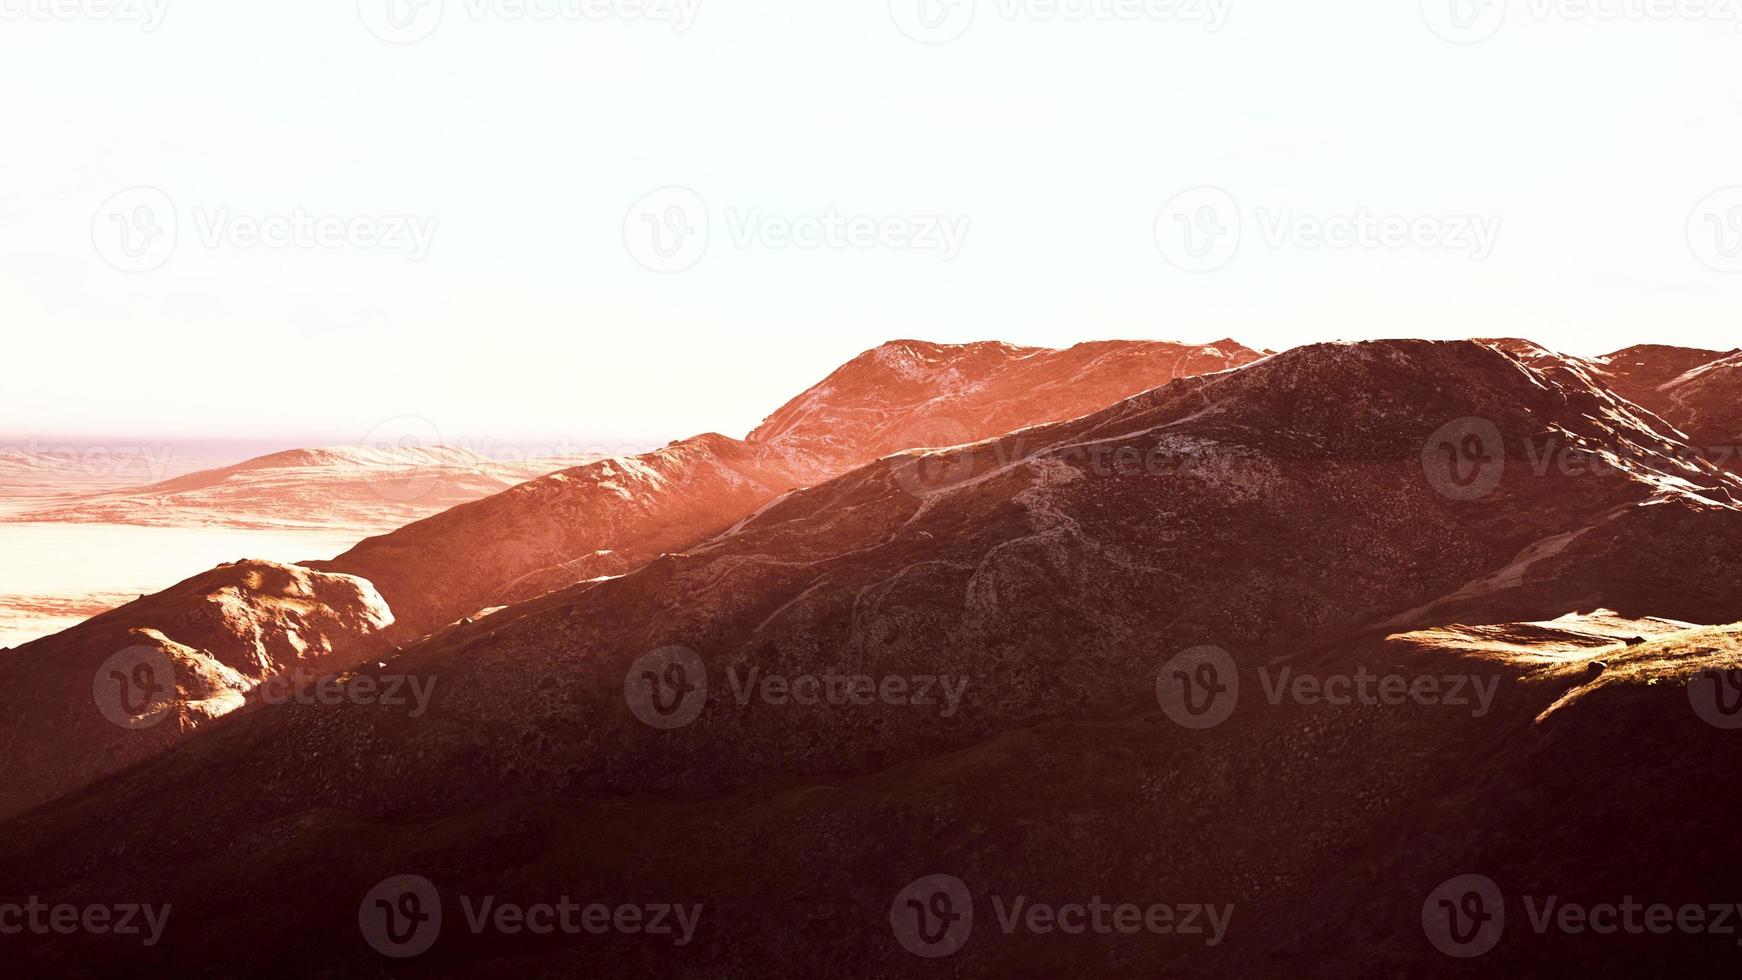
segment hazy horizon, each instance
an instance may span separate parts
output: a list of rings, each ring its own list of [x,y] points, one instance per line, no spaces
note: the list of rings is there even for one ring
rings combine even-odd
[[[718,429],[630,435],[590,432],[577,428],[566,431],[554,428],[525,431],[484,432],[475,428],[439,429],[431,420],[416,416],[400,416],[379,421],[362,432],[321,431],[266,433],[250,437],[221,437],[209,433],[117,428],[103,431],[0,431],[0,450],[50,453],[121,447],[159,453],[173,452],[184,458],[220,464],[302,449],[394,444],[461,447],[491,458],[522,459],[580,454],[631,455]],[[1080,341],[1076,343],[1151,341],[1206,345],[1228,338],[1258,351],[1264,347],[1233,337],[1196,339],[1123,337]],[[793,398],[852,358],[819,370],[814,379],[789,393]],[[1559,351],[1592,358],[1616,351],[1564,350]],[[740,431],[727,431],[720,434],[743,439],[755,425]],[[782,406],[774,403],[757,420],[758,424]],[[1708,348],[1719,352],[1737,349],[1735,344]],[[1359,341],[1323,340],[1309,343]]]
[[[194,0],[77,1],[0,9],[0,80],[42,96],[12,106],[10,143],[57,150],[8,157],[0,250],[8,264],[9,360],[23,366],[0,392],[0,420],[26,432],[51,404],[58,433],[351,442],[385,420],[420,416],[447,430],[648,443],[711,430],[741,436],[773,409],[769,392],[796,393],[861,351],[896,337],[1051,346],[1115,337],[1237,341],[1274,350],[1328,338],[1519,336],[1584,355],[1646,341],[1729,349],[1742,287],[1742,141],[1730,68],[1742,37],[1716,7],[1697,16],[1596,18],[1553,3],[1517,5],[1502,22],[1446,20],[1437,2],[1318,9],[1272,0],[1062,4],[869,0],[823,10],[752,0],[732,5],[371,0],[274,8]]]

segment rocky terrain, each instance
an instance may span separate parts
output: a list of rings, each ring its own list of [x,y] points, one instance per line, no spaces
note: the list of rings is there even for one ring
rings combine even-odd
[[[9,816],[165,750],[207,723],[242,707],[248,694],[267,679],[299,672],[319,677],[389,649],[382,636],[393,615],[368,582],[292,566],[246,561],[216,568],[157,595],[139,599],[57,635],[0,655],[0,817]]]
[[[864,449],[791,435],[770,442],[703,435],[640,456],[592,461],[459,506],[393,533],[370,539],[339,558],[285,569],[302,580],[355,582],[365,589],[372,614],[359,620],[349,596],[328,613],[347,627],[321,630],[312,664],[281,656],[265,657],[234,679],[233,691],[246,691],[292,667],[346,671],[378,652],[548,591],[623,574],[667,552],[677,552],[744,519],[835,460],[834,473],[882,456],[899,436],[877,431]],[[920,444],[950,445],[995,434],[992,424],[1028,425],[1076,417],[1096,409],[1107,392],[1142,391],[1196,369],[1221,370],[1259,356],[1230,342],[1213,349],[1152,342],[1093,344],[1061,352],[988,343],[956,347],[899,342],[868,353],[835,373],[827,399],[814,389],[802,398],[811,417],[863,418],[862,404],[917,420],[904,430],[917,440],[942,430],[948,437]],[[472,497],[515,471],[458,449],[303,450],[194,474],[139,491],[80,503],[116,517],[140,513],[223,514],[225,520],[359,520],[426,506],[428,501]],[[37,709],[95,719],[90,698],[75,687],[54,688],[39,675],[98,661],[134,644],[133,629],[149,629],[162,617],[197,619],[207,614],[209,573],[93,620],[105,629],[77,628],[0,655]],[[126,741],[131,751],[120,755],[107,747],[117,734],[101,724],[60,739],[58,752],[84,761],[58,769],[15,762],[0,769],[18,806],[39,802],[166,747],[195,726],[156,726],[153,738]],[[981,420],[994,381],[1012,392],[998,423]]]
[[[1080,415],[876,459],[767,501],[650,561],[596,555],[590,579],[439,631],[351,677],[343,703],[270,705],[220,721],[172,752],[12,821],[0,843],[0,900],[120,893],[172,904],[180,918],[149,950],[86,935],[20,948],[29,969],[357,976],[520,975],[1062,976],[1133,972],[1222,976],[1709,973],[1734,966],[1733,935],[1579,934],[1531,924],[1535,901],[1733,903],[1742,895],[1742,864],[1715,831],[1742,814],[1715,782],[1742,762],[1730,681],[1742,662],[1742,481],[1689,446],[1675,426],[1624,397],[1586,362],[1497,345],[1401,341],[1302,348],[1207,377],[1176,380]],[[467,925],[474,901],[553,902],[565,894],[583,902],[699,904],[697,928],[681,944],[623,927],[569,936]],[[432,954],[386,960],[402,936],[370,932],[375,910],[407,909],[396,875],[425,876],[445,913]],[[1060,918],[1007,912],[1017,902],[1133,905],[1143,926],[1071,932]],[[737,450],[762,460],[781,436],[680,447],[670,463],[722,477]],[[584,486],[629,503],[672,470],[623,470]],[[434,692],[417,713],[363,697],[398,677]],[[1446,909],[1495,922],[1470,874],[1496,886],[1505,921],[1467,936]],[[532,512],[565,492],[538,480],[507,513]],[[509,522],[509,543],[549,533]],[[700,499],[671,509],[704,525]],[[441,601],[475,601],[481,581]]]
[[[1742,459],[1737,458],[1742,449],[1742,365],[1742,351],[1725,357],[1693,368],[1662,386],[1658,391],[1661,412],[1677,420],[1677,424],[1686,430],[1696,443],[1713,455],[1722,454],[1732,469],[1742,469]]]
[[[866,352],[784,406],[744,441],[709,433],[634,458],[605,460],[559,473],[365,542],[343,556],[313,566],[365,577],[378,586],[409,633],[422,634],[488,608],[636,567],[732,525],[790,490],[818,483],[905,448],[958,446],[1029,426],[1074,418],[1181,377],[1227,370],[1258,359],[1258,353],[1228,340],[1205,347],[1159,342],[1088,343],[1062,351],[989,343],[950,345],[898,340]]]
[[[749,441],[781,448],[801,470],[802,485],[811,485],[839,474],[848,468],[909,448],[956,446],[1046,422],[1075,418],[1176,379],[1211,374],[1252,363],[1261,353],[1226,339],[1202,347],[1158,342],[1107,341],[1058,350],[993,343],[946,345],[910,340],[887,343],[854,359],[774,413],[749,436]]]

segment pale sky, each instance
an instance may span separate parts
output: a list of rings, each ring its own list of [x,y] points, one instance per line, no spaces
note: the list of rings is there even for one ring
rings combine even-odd
[[[887,339],[1000,340],[1056,347],[1103,338],[1234,339],[1276,349],[1322,339],[1518,335],[1581,354],[1647,341],[1728,348],[1742,344],[1742,190],[1742,143],[1742,31],[1725,3],[1683,0],[1705,18],[1654,20],[1642,0],[1595,0],[1603,19],[1540,0],[1342,0],[1056,0],[831,0],[655,0],[654,20],[634,0],[298,0],[0,0],[0,275],[6,375],[0,390],[0,442],[74,434],[345,443],[409,415],[470,439],[624,443],[745,430],[842,361]],[[1368,238],[1339,249],[1319,241],[1364,224]]]

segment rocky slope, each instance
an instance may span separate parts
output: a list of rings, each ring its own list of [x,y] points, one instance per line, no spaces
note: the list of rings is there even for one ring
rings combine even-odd
[[[150,970],[257,967],[266,948],[274,971],[366,976],[386,968],[356,927],[372,887],[396,874],[429,876],[448,914],[434,955],[394,965],[396,975],[611,972],[615,975],[1078,975],[1086,970],[1282,976],[1333,969],[1438,975],[1459,967],[1423,934],[1423,905],[1440,881],[1473,872],[1594,902],[1613,886],[1689,902],[1742,877],[1710,830],[1742,814],[1709,780],[1742,760],[1742,745],[1698,708],[1697,678],[1737,664],[1736,630],[1698,627],[1742,620],[1742,483],[1695,457],[1630,404],[1575,371],[1542,372],[1495,348],[1469,343],[1396,342],[1308,347],[1206,379],[1182,380],[1089,415],[961,448],[887,457],[765,507],[723,534],[609,580],[549,595],[433,636],[364,676],[414,675],[438,686],[427,713],[293,704],[234,718],[162,759],[12,823],[0,850],[0,881],[53,896],[121,893],[174,902],[186,920],[153,950],[120,952],[89,938],[25,948],[32,966],[90,962]],[[461,901],[514,900],[702,903],[707,915],[693,942],[678,946],[636,933],[557,938],[466,929]],[[1231,910],[1225,932],[1147,931],[1076,935],[1000,920],[1017,895],[1032,901],[1201,904]],[[1694,942],[1577,945],[1519,942],[1501,963],[1526,973],[1546,969],[1543,950],[1594,973],[1707,968],[1734,951]],[[960,877],[977,914],[960,952],[929,960],[902,948],[903,889],[931,874]],[[1349,705],[1303,695],[1280,669],[1315,678],[1397,677],[1414,700]],[[1626,840],[1622,861],[1588,860]]]
[[[809,466],[802,486],[820,482],[853,467],[905,449],[960,445],[1038,424],[1074,418],[1177,379],[1216,373],[1256,361],[1262,354],[1229,339],[1202,346],[1160,342],[1113,341],[1081,344],[1063,351],[989,342],[954,346],[901,339],[859,355],[774,413],[749,436],[749,441],[779,447]]]
[[[1742,451],[1742,351],[1694,368],[1666,383],[1657,390],[1662,400],[1659,411],[1675,419],[1697,445],[1705,448],[1714,457],[1722,456],[1730,468],[1742,471],[1742,459],[1737,458]]]
[[[810,486],[902,449],[970,443],[1019,428],[1078,417],[1178,378],[1224,370],[1257,360],[1258,353],[1227,340],[1207,347],[1157,342],[1088,343],[1063,351],[989,343],[950,345],[898,340],[863,354],[781,408],[743,442],[710,433],[649,454],[571,469],[368,541],[320,568],[358,575],[376,583],[409,633],[425,633],[478,611],[605,575],[619,574],[737,522],[792,488]]]
[[[641,456],[600,460],[535,479],[366,542],[334,561],[278,570],[304,602],[295,612],[306,624],[302,657],[266,650],[244,607],[257,597],[264,605],[251,614],[272,622],[281,617],[280,596],[205,575],[18,651],[11,665],[14,692],[34,720],[43,712],[81,720],[71,733],[62,732],[47,765],[19,762],[0,801],[0,813],[41,802],[173,744],[195,724],[154,725],[151,736],[124,739],[95,720],[87,671],[155,629],[142,643],[206,649],[238,674],[222,676],[223,698],[199,689],[229,711],[238,694],[293,667],[330,673],[350,669],[376,653],[482,612],[581,582],[623,573],[729,527],[830,465],[837,472],[884,454],[895,436],[879,432],[862,448],[794,435],[763,443],[705,434]],[[944,445],[995,434],[992,425],[1037,423],[1086,414],[1109,392],[1141,391],[1197,368],[1218,370],[1257,355],[1231,344],[1217,351],[1164,343],[1097,344],[1062,352],[986,344],[955,348],[919,344],[939,361],[926,367],[904,361],[916,346],[905,342],[869,353],[834,375],[833,395],[807,394],[808,412],[859,418],[868,404],[880,419],[909,418],[914,439],[957,415],[972,419],[963,440],[951,421]],[[445,500],[476,496],[512,471],[465,451],[442,449],[303,450],[189,475],[128,495],[83,502],[80,507],[117,508],[111,518],[169,509],[268,520],[367,520]],[[213,590],[220,590],[235,636],[183,635],[174,626],[205,621],[214,605]],[[49,736],[16,717],[18,747]],[[986,413],[1000,389],[1015,408]],[[318,600],[330,593],[336,605],[322,612]],[[902,386],[891,387],[892,363]]]
[[[1683,375],[1701,366],[1741,352],[1737,351],[1726,352],[1652,344],[1632,346],[1592,360],[1609,385],[1626,398],[1656,411],[1667,404],[1659,393],[1664,387]]]
[[[236,710],[262,681],[300,671],[319,676],[389,650],[381,634],[392,622],[390,610],[370,585],[356,578],[261,562],[244,562],[218,567],[159,594],[120,607],[55,636],[0,653],[0,816],[9,816],[161,752],[214,719]]]
[[[1637,345],[1601,357],[1581,358],[1555,353],[1523,339],[1486,340],[1540,370],[1574,371],[1660,417],[1667,424],[1685,434],[1692,450],[1714,464],[1732,471],[1742,471],[1742,377],[1742,351],[1725,352],[1660,345]]]

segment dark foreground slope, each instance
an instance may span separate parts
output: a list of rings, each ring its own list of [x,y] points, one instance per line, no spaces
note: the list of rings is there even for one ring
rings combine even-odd
[[[1,900],[170,902],[176,918],[150,950],[101,936],[27,937],[13,948],[32,969],[87,965],[94,973],[253,972],[311,975],[958,976],[1180,971],[1197,975],[1454,974],[1501,964],[1513,972],[1703,972],[1734,954],[1733,943],[1699,935],[1535,938],[1514,910],[1490,961],[1444,955],[1422,913],[1443,881],[1481,873],[1512,899],[1545,886],[1581,900],[1696,902],[1742,891],[1742,866],[1714,834],[1742,814],[1712,778],[1742,763],[1724,691],[1698,687],[1707,671],[1737,666],[1733,630],[1697,628],[1742,620],[1742,518],[1736,484],[1576,372],[1549,375],[1480,344],[1395,343],[1310,347],[1208,379],[1180,381],[1087,417],[956,450],[884,459],[766,508],[728,533],[610,581],[557,593],[431,638],[366,674],[373,689],[404,673],[436,686],[426,713],[364,702],[276,707],[215,726],[166,756],[8,825],[0,849]],[[512,917],[471,924],[479,903],[559,903],[628,905],[597,932],[528,932]],[[640,927],[668,903],[701,910],[687,942]],[[1085,905],[1086,932],[1059,930],[1046,912],[1007,914],[1018,901]],[[402,892],[403,874],[427,878],[432,896]],[[1339,703],[1371,676],[1374,702]]]

